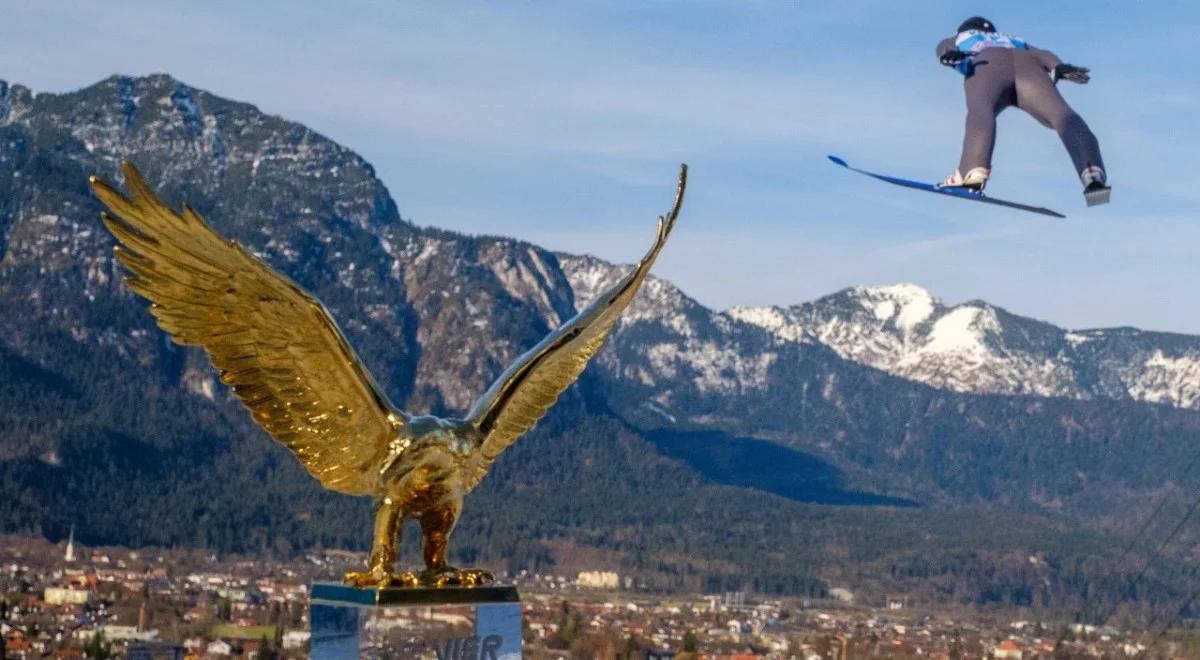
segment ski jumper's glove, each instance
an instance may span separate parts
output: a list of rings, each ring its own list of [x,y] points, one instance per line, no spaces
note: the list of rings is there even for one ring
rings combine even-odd
[[[971,54],[958,50],[948,50],[940,56],[939,60],[941,64],[950,67],[956,67]]]
[[[1065,63],[1061,63],[1054,67],[1051,73],[1051,77],[1054,82],[1064,79],[1079,84],[1085,84],[1090,81],[1089,68],[1079,67]]]

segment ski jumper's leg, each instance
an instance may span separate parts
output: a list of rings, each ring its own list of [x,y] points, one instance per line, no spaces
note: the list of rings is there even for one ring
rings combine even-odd
[[[972,169],[978,167],[990,168],[996,133],[996,117],[1002,110],[1015,102],[1014,80],[1011,53],[1008,49],[989,48],[976,55],[972,73],[965,78],[964,85],[967,107],[966,128],[958,171],[964,175]]]
[[[1097,139],[1085,122],[1065,101],[1052,81],[1046,68],[1033,52],[1014,51],[1014,64],[1016,72],[1017,106],[1028,113],[1044,125],[1057,131],[1073,162],[1077,175],[1089,166],[1104,167]]]

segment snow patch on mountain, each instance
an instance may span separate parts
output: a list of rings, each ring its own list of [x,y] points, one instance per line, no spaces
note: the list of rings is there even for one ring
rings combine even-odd
[[[990,310],[968,306],[953,309],[934,322],[924,344],[918,351],[936,354],[960,354],[966,357],[985,359],[992,355],[984,343],[987,336],[1001,331],[994,312]]]
[[[1093,340],[1095,337],[1087,333],[1073,332],[1068,332],[1064,335],[1064,339],[1073,346],[1078,346]]]
[[[682,346],[675,342],[664,342],[649,347],[645,352],[650,369],[636,369],[628,375],[637,375],[644,384],[657,385],[662,381],[667,388],[671,385],[665,381],[681,378],[688,380],[701,393],[737,394],[744,391],[760,389],[766,385],[768,371],[778,356],[772,352],[766,352],[751,356],[742,355],[719,342],[709,341],[685,340]]]
[[[793,323],[782,309],[775,307],[750,308],[746,307],[735,307],[727,312],[727,316],[738,321],[761,327],[769,331],[783,340],[799,342],[806,342],[814,340],[804,330],[803,326]]]
[[[499,282],[514,299],[530,305],[542,313],[550,327],[556,327],[562,323],[547,292],[547,284],[550,274],[533,249],[529,247],[523,255],[506,253],[498,258],[490,259],[486,261]]]
[[[1144,368],[1128,385],[1128,390],[1134,398],[1148,402],[1165,403],[1192,408],[1200,408],[1200,360],[1195,356],[1167,357],[1161,349],[1153,352],[1143,363]]]

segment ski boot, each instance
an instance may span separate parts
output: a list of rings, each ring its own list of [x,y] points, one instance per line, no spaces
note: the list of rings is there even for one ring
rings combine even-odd
[[[961,175],[958,170],[937,185],[942,188],[949,187],[960,187],[981,194],[986,184],[991,171],[987,168],[981,167],[975,167],[968,171],[965,176]]]
[[[1101,168],[1094,166],[1089,166],[1082,171],[1080,177],[1082,182],[1085,187],[1084,194],[1086,202],[1089,207],[1110,202],[1111,187],[1107,186],[1105,172]]]

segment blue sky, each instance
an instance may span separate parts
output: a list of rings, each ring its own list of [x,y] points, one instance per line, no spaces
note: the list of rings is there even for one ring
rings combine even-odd
[[[354,149],[373,163],[406,218],[423,225],[524,238],[551,248],[628,261],[640,255],[651,234],[654,216],[668,208],[678,162],[691,165],[691,182],[684,217],[657,271],[704,303],[714,307],[802,302],[852,284],[918,283],[951,303],[981,298],[1020,313],[1074,328],[1123,325],[1200,334],[1198,174],[1200,87],[1194,53],[1200,10],[1184,2],[1070,4],[1039,2],[722,2],[188,3],[134,1],[119,3],[5,3],[0,28],[0,78],[50,92],[80,88],[115,73],[167,72],[186,82],[301,122]],[[990,193],[1059,210],[1070,217],[1062,222],[898,189],[834,168],[824,157],[833,152],[861,167],[930,180],[940,179],[957,164],[964,113],[960,77],[935,62],[933,47],[965,17],[985,14],[999,27],[1093,70],[1090,86],[1063,85],[1065,96],[1099,136],[1115,189],[1112,205],[1086,210],[1070,163],[1055,134],[1014,109],[1002,114]]]

